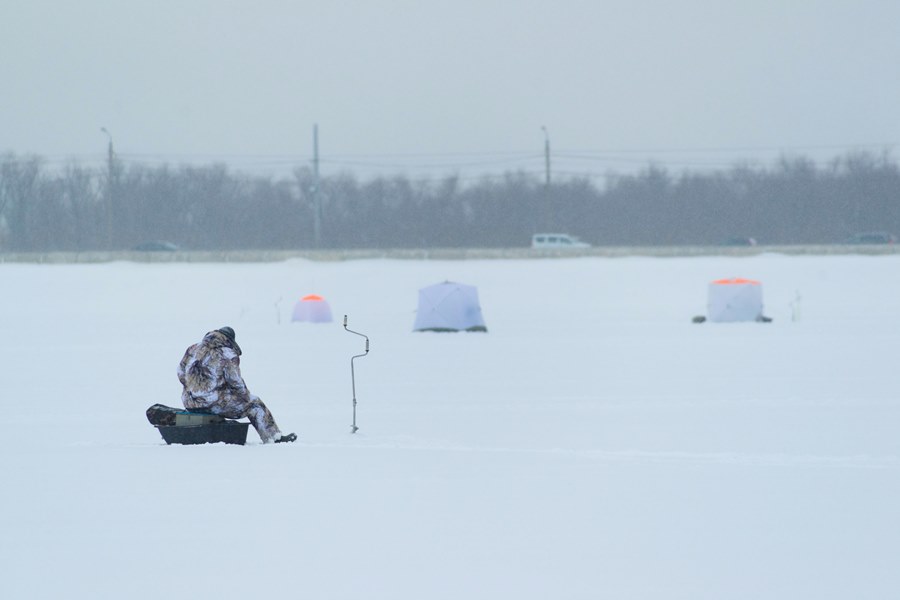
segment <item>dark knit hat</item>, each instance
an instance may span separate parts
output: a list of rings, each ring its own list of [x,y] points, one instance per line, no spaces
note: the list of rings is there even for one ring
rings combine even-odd
[[[226,327],[219,328],[217,331],[223,334],[233,342],[235,341],[235,333],[232,327],[224,326]]]

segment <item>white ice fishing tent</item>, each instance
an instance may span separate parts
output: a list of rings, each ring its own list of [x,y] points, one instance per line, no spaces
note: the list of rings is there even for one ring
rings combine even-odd
[[[710,322],[725,322],[758,321],[763,320],[762,284],[758,281],[740,278],[731,278],[713,281],[709,284],[707,317]]]
[[[297,322],[327,323],[332,322],[332,313],[329,304],[320,296],[313,294],[304,297],[295,303],[292,315],[292,321]]]
[[[450,282],[446,282],[419,289],[418,308],[413,331],[436,331],[441,332],[472,331],[487,332],[479,302],[477,288],[473,286]]]

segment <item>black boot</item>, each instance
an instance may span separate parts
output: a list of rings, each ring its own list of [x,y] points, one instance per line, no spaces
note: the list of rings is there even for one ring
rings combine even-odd
[[[290,434],[283,435],[279,438],[275,440],[275,443],[279,443],[292,442],[296,441],[297,437],[295,433],[288,433]]]

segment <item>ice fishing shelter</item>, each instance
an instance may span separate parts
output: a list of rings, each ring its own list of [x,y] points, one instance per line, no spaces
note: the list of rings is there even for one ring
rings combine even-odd
[[[483,332],[487,331],[479,302],[477,288],[473,286],[448,281],[419,289],[418,308],[413,331],[434,331],[441,332],[472,331]]]
[[[758,281],[741,278],[732,278],[712,281],[709,285],[708,295],[707,318],[711,322],[764,321],[762,295],[762,284]]]
[[[310,294],[302,298],[295,303],[291,320],[295,322],[329,323],[333,320],[331,310],[329,304],[320,296],[314,294]]]

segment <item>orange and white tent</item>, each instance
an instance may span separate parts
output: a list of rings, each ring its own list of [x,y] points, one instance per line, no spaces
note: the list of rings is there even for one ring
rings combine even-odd
[[[710,322],[725,322],[758,321],[763,320],[762,284],[758,281],[741,278],[731,278],[712,281],[709,285],[708,294],[707,317]]]
[[[297,322],[328,323],[332,322],[332,313],[329,304],[320,296],[314,294],[310,294],[300,299],[294,306],[291,320]]]

